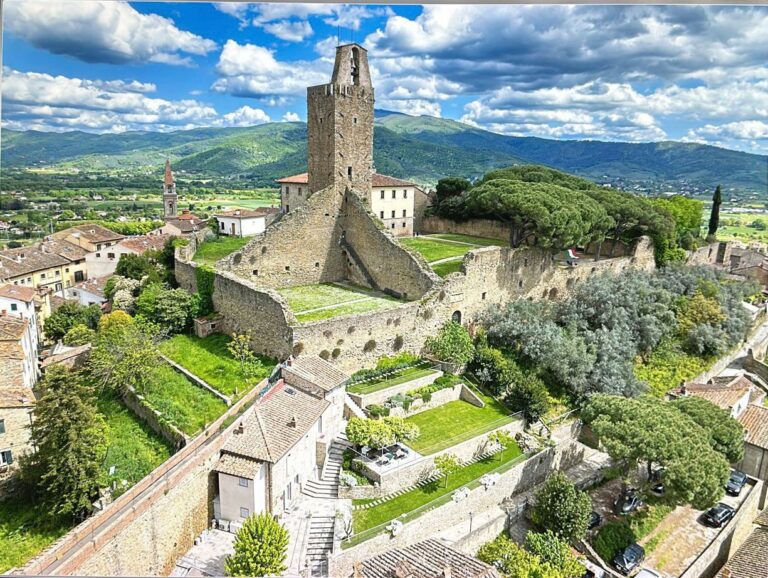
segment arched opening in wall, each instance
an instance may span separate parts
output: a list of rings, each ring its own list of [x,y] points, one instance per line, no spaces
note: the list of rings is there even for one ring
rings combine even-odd
[[[550,300],[554,300],[558,297],[558,292],[557,288],[554,288],[554,287],[549,290],[548,297]]]
[[[265,245],[266,246],[262,246],[261,251],[262,254],[265,254],[267,251],[267,246]]]
[[[452,321],[459,324],[461,323],[462,315],[460,311],[454,311],[451,317]]]
[[[571,288],[574,284],[576,279],[570,278],[566,281],[566,286],[567,288]]]
[[[360,58],[359,49],[353,46],[351,53],[351,83],[354,85],[359,85],[359,78]]]

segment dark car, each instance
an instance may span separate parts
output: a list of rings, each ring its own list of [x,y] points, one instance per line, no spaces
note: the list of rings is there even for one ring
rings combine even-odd
[[[717,505],[709,509],[703,516],[703,520],[705,524],[712,527],[719,528],[725,525],[732,519],[736,512],[734,508],[724,503],[718,503]]]
[[[614,513],[618,515],[627,515],[639,509],[643,504],[643,502],[635,489],[628,489],[621,494],[614,503]]]
[[[734,470],[731,474],[726,486],[726,492],[731,495],[735,496],[739,496],[745,485],[747,480],[747,476],[743,472]]]
[[[588,521],[588,525],[587,530],[591,530],[599,526],[602,522],[602,517],[597,511],[592,511],[589,516]]]
[[[665,472],[665,468],[661,467],[654,470],[651,475],[649,482],[650,482],[650,490],[657,495],[662,496],[665,494],[665,489],[664,485],[663,478]]]
[[[645,558],[645,552],[642,546],[635,543],[628,546],[614,556],[613,564],[622,574],[627,575],[635,569]]]

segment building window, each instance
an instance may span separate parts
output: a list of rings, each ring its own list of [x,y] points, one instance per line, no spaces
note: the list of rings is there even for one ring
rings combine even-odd
[[[0,434],[4,434],[5,432],[5,424],[4,419],[0,419]]]
[[[407,215],[407,210],[405,209],[403,209],[403,215],[401,215],[405,218]]]
[[[74,278],[75,276],[75,282],[81,282],[85,280],[85,277],[83,271],[75,271]]]
[[[406,227],[406,223],[404,221],[402,224],[403,229],[404,228]]]
[[[97,257],[95,258],[100,258],[101,256],[101,254],[97,252],[95,256]]]
[[[348,166],[347,171],[348,179],[352,180],[352,174],[353,174],[351,166]]]
[[[395,227],[395,223],[392,223],[391,226],[392,229],[396,228]]]
[[[380,211],[380,218],[382,219],[386,218],[384,216],[384,211]]]
[[[102,245],[101,244],[97,244],[97,250],[101,250],[102,249]]]
[[[290,271],[290,266],[285,266],[285,271],[288,272]]]
[[[357,117],[353,117],[353,124],[357,124]]]
[[[19,283],[18,281],[14,281],[14,285],[18,285]],[[24,280],[22,278],[21,282],[22,286],[24,284]]]
[[[6,450],[0,451],[0,465],[9,465],[13,463],[12,451],[10,449]]]
[[[249,480],[245,478],[238,478],[239,484],[239,486],[248,488],[247,487],[249,486]]]
[[[108,253],[108,259],[114,260],[115,258],[115,254],[113,253]]]
[[[383,199],[385,198],[385,191],[382,189],[380,192],[380,198]]]
[[[287,194],[289,193],[289,188],[290,187],[286,186],[284,188],[284,193]]]
[[[220,229],[223,231],[225,229],[225,225],[223,221],[221,222],[220,223]]]
[[[240,507],[240,517],[244,519],[248,517],[250,513],[248,508]]]
[[[407,189],[405,190],[403,190],[403,198],[406,199],[408,198],[408,193]]]
[[[486,300],[487,293],[485,292],[483,292],[481,298],[482,300]]]
[[[302,193],[302,187],[298,187],[298,194],[301,195]]]
[[[392,190],[392,199],[396,199],[396,190]]]
[[[289,205],[286,205],[285,213],[286,212],[287,214],[290,210],[290,209]]]
[[[254,269],[252,272],[253,276],[258,276],[258,271],[259,273],[258,269]]]
[[[315,262],[315,268],[319,268],[320,264],[319,262]]]
[[[55,276],[57,277],[61,276],[59,275],[61,274],[59,270],[55,271]]]
[[[11,306],[11,311],[17,311],[18,308],[16,303],[12,303]]]
[[[393,210],[391,212],[391,218],[395,218],[396,216],[396,212],[397,211]]]
[[[69,268],[65,268],[65,272],[68,273],[70,272],[70,269]]]

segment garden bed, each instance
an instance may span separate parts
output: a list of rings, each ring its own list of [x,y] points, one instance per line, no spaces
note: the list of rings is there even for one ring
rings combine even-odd
[[[443,277],[459,271],[465,254],[473,249],[489,246],[498,246],[503,244],[498,240],[466,235],[445,233],[400,239],[402,245],[421,254],[430,265],[434,272]]]
[[[222,236],[220,237],[208,240],[199,245],[193,257],[193,261],[199,264],[207,264],[212,265],[221,259],[242,248],[251,239],[247,237],[236,237]]]
[[[161,352],[196,376],[202,379],[215,389],[226,396],[241,395],[262,379],[270,374],[276,362],[272,359],[265,356],[255,356],[263,363],[263,370],[251,379],[249,384],[242,374],[239,362],[233,358],[226,348],[230,340],[229,336],[217,333],[204,338],[188,335],[177,335],[159,345]]]
[[[369,312],[395,307],[403,302],[384,294],[369,289],[346,284],[324,283],[283,288],[278,291],[287,301],[290,308],[295,315],[297,320],[302,323],[322,320],[344,315]]]
[[[434,374],[439,375],[440,372],[429,367],[419,366],[415,366],[402,369],[394,372],[385,378],[375,379],[370,381],[360,382],[349,386],[346,390],[350,393],[366,395],[419,379]]]

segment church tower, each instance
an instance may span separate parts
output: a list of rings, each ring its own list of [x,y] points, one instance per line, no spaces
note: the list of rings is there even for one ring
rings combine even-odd
[[[167,158],[165,166],[165,171],[163,189],[164,219],[174,219],[178,217],[178,211],[177,207],[178,203],[178,197],[176,191],[176,186],[173,177],[169,160]]]
[[[366,205],[370,204],[371,181],[373,172],[373,146],[374,92],[371,81],[366,50],[358,44],[348,44],[337,47],[334,67],[331,83],[308,88],[308,187],[311,194],[333,185],[340,194],[350,190],[359,195]]]

